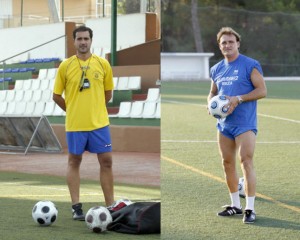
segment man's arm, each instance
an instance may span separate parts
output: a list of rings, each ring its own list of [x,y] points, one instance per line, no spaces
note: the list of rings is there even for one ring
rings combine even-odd
[[[66,111],[65,99],[60,95],[56,94],[53,93],[53,100],[59,107],[65,111]]]
[[[107,90],[109,91],[105,91],[105,100],[106,104],[109,102],[112,97],[112,90]]]

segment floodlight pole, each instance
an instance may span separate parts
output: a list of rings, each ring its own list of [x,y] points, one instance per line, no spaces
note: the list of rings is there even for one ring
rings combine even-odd
[[[116,58],[116,51],[117,33],[117,0],[112,0],[111,5],[111,50],[110,59],[110,63],[112,66],[116,66],[117,59]]]

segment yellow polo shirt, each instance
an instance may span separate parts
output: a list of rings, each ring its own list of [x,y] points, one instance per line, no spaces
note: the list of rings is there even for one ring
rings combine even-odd
[[[60,64],[55,80],[54,93],[60,95],[64,94],[66,106],[66,131],[91,131],[109,125],[109,120],[105,100],[105,91],[109,90],[113,90],[113,78],[111,66],[107,60],[93,54],[90,58],[85,61],[81,60],[75,55],[67,59]],[[89,80],[90,87],[79,92],[83,68],[86,72],[85,78]]]

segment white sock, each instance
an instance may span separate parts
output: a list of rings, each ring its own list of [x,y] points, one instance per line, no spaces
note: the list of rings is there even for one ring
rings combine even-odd
[[[254,211],[254,208],[255,196],[251,197],[247,197],[246,195],[246,206],[245,210],[250,210]]]
[[[232,208],[233,206],[239,208],[241,208],[239,193],[239,191],[232,193],[230,193],[231,203]]]

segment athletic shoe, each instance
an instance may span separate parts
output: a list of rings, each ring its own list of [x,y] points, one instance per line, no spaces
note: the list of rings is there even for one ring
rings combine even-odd
[[[80,203],[72,205],[72,208],[73,220],[84,221],[85,221],[85,214],[84,214],[82,209],[82,205],[83,204]]]
[[[245,210],[244,216],[243,219],[243,223],[249,224],[254,223],[255,219],[256,219],[256,215],[254,211],[250,210]]]
[[[216,215],[224,217],[236,215],[242,215],[243,213],[242,208],[233,207],[229,205],[226,205],[222,207],[226,209],[225,210],[221,212],[220,212]]]

